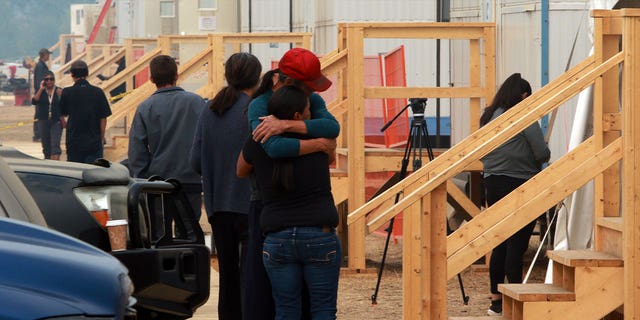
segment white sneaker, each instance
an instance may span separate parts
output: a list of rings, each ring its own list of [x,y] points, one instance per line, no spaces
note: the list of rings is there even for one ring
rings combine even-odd
[[[502,316],[502,312],[497,312],[493,310],[490,307],[487,311],[487,315],[490,316]]]

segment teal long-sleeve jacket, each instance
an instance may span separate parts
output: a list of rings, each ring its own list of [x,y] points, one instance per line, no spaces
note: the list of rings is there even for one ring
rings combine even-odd
[[[340,128],[339,124],[333,115],[327,110],[325,102],[321,96],[313,92],[309,97],[310,103],[311,120],[304,120],[307,128],[307,136],[311,138],[336,138],[339,134]],[[272,136],[262,145],[266,152],[271,158],[278,158],[295,157],[299,155],[300,143],[300,139],[277,136]],[[260,117],[269,116],[267,106],[273,92],[269,91],[253,99],[249,105],[247,116],[249,120],[249,124],[252,132],[260,124]]]

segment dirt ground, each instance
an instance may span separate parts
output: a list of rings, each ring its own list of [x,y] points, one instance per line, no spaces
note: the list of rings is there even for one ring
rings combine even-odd
[[[376,286],[377,274],[353,275],[344,275],[340,278],[338,302],[338,319],[402,319],[402,313],[402,240],[400,239],[396,245],[391,241],[377,298],[378,304],[373,307],[370,300]],[[468,268],[461,273],[465,294],[470,297],[468,305],[463,304],[458,278],[455,277],[448,281],[448,295],[447,304],[449,316],[484,316],[489,305],[490,298],[489,291],[489,276],[487,271],[483,271],[479,268]],[[367,236],[367,267],[378,269],[380,265],[385,240],[384,236],[375,234]],[[544,279],[548,260],[544,256],[545,249],[544,247],[530,277],[529,283],[542,283]],[[535,234],[530,241],[530,247],[525,257],[525,268],[528,268],[540,241]]]
[[[402,242],[400,238],[397,244],[390,244],[378,295],[376,307],[371,305],[371,298],[376,284],[377,276],[376,272],[365,274],[346,274],[340,277],[338,303],[338,319],[364,319],[368,320],[383,319],[402,319],[402,263],[401,258]],[[467,268],[461,275],[465,292],[469,297],[469,305],[463,304],[457,277],[452,278],[448,283],[448,298],[447,303],[449,316],[480,316],[485,315],[489,304],[489,290],[488,271],[477,271]],[[33,116],[33,107],[14,107],[12,98],[0,97],[4,105],[0,105],[0,142],[7,144],[22,141],[31,141],[32,135],[31,120]],[[367,236],[367,267],[376,270],[380,267],[385,238],[381,235],[374,234]],[[529,282],[542,282],[546,270],[547,260],[542,253],[535,267]],[[537,236],[533,236],[525,260],[525,266],[528,267],[537,247],[539,241]]]

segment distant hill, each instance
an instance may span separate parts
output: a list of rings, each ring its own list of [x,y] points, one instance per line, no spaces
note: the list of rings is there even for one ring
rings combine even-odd
[[[94,0],[0,0],[0,35],[0,58],[6,61],[21,60],[26,56],[35,57],[41,47],[48,48],[57,42],[59,34],[70,33],[70,4],[81,3],[98,3]]]

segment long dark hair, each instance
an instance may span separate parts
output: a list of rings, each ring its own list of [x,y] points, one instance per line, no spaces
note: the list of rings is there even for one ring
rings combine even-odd
[[[274,69],[266,72],[262,77],[262,79],[258,88],[254,93],[252,98],[255,98],[267,92],[271,91],[274,85],[273,79],[273,75],[279,72],[279,70],[278,69]]]
[[[273,93],[269,101],[267,106],[269,114],[273,115],[279,119],[284,119],[289,120],[293,119],[296,113],[302,114],[309,103],[306,93],[301,89],[295,86],[284,86]],[[294,190],[295,188],[293,166],[292,160],[290,159],[282,159],[274,160],[272,179],[272,186],[274,194],[281,195]]]
[[[228,85],[220,90],[209,104],[209,109],[219,115],[223,114],[238,100],[238,92],[247,89],[255,87],[260,79],[261,67],[259,60],[253,55],[245,52],[232,54],[225,64],[225,77]]]
[[[529,96],[533,92],[528,81],[522,78],[520,73],[514,73],[506,79],[498,90],[490,105],[486,107],[480,119],[480,126],[483,126],[491,120],[496,109],[502,108],[506,111],[523,100],[522,96],[524,92]]]

